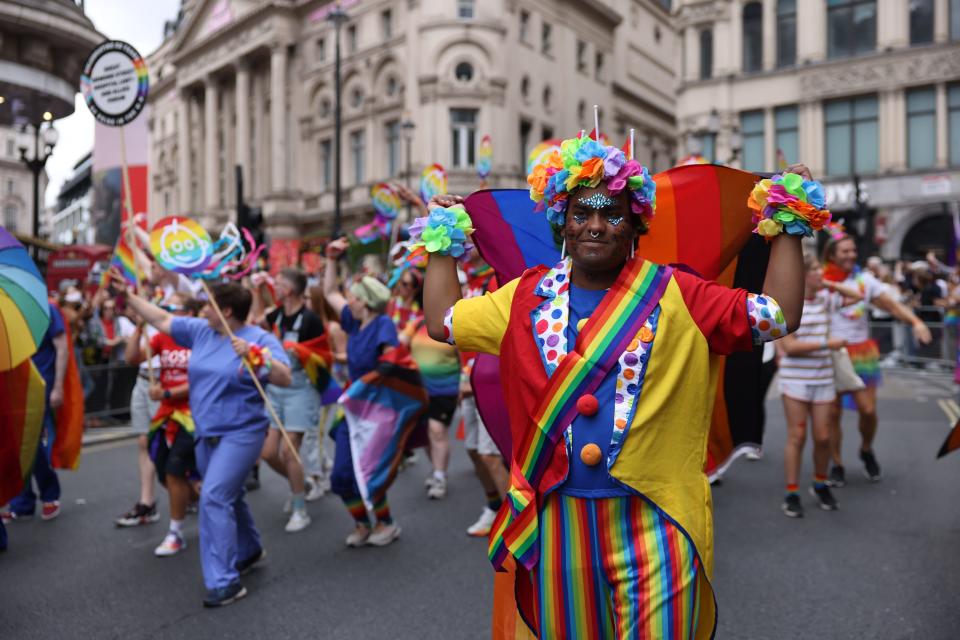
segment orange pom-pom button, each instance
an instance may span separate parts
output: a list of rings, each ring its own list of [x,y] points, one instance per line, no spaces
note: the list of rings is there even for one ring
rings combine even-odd
[[[602,455],[601,448],[596,444],[590,443],[583,446],[580,453],[581,462],[589,466],[595,466],[601,461]]]
[[[595,415],[599,409],[599,403],[595,396],[591,394],[584,394],[577,400],[576,405],[577,410],[581,415],[589,417]]]
[[[640,341],[644,343],[648,343],[652,341],[654,337],[653,331],[649,327],[645,326],[640,329],[638,336]]]

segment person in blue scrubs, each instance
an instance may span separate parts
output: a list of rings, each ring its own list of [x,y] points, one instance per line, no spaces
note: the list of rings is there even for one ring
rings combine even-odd
[[[238,578],[266,555],[250,510],[244,499],[244,480],[262,448],[270,422],[264,402],[241,359],[250,355],[253,344],[263,350],[263,363],[256,371],[262,384],[289,386],[292,379],[289,360],[279,341],[271,333],[245,323],[253,300],[250,292],[236,283],[213,285],[212,293],[223,314],[226,326],[209,302],[204,308],[200,318],[176,317],[129,292],[130,304],[146,321],[193,352],[188,370],[191,412],[196,426],[196,458],[203,481],[200,504],[200,555],[206,590],[203,606],[216,607],[227,605],[247,594]]]

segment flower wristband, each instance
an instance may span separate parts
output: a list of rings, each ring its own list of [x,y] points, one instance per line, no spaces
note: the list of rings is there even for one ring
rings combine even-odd
[[[272,358],[269,349],[256,344],[250,344],[247,355],[245,359],[250,365],[258,377],[268,375],[272,368],[273,364]],[[241,364],[241,370],[244,368]]]
[[[785,173],[761,180],[756,184],[748,199],[748,205],[754,212],[753,219],[756,226],[754,232],[769,239],[782,233],[810,237],[830,221],[832,215],[825,207],[825,198],[822,186],[819,182],[803,179],[799,174]]]
[[[411,248],[422,247],[428,253],[454,257],[459,258],[465,255],[472,247],[467,238],[474,232],[471,219],[462,204],[458,204],[451,207],[435,207],[430,210],[429,214],[414,221],[410,228]]]

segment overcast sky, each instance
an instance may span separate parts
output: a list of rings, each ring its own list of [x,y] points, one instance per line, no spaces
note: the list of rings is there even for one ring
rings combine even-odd
[[[123,40],[132,44],[144,58],[159,46],[162,40],[164,22],[174,18],[179,10],[180,0],[156,0],[129,2],[125,0],[86,0],[85,11],[97,29],[108,38]],[[55,123],[60,135],[58,143],[46,166],[49,180],[45,201],[48,206],[54,204],[60,187],[69,176],[76,161],[92,149],[94,137],[94,121],[80,94],[76,93],[74,114]]]

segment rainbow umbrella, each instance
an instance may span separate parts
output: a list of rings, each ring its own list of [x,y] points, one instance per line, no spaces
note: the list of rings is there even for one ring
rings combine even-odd
[[[0,227],[0,371],[7,371],[16,367],[35,353],[44,336],[50,321],[50,313],[45,282],[26,250],[6,229]]]

